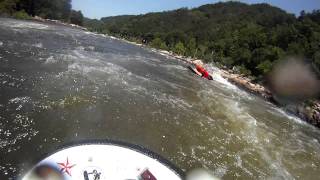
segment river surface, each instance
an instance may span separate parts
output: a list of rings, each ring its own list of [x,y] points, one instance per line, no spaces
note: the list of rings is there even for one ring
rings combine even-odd
[[[33,165],[32,163],[47,153],[53,152],[57,147],[69,142],[87,139],[113,139],[142,145],[164,156],[185,171],[200,167],[206,168],[222,179],[320,179],[320,130],[301,122],[298,118],[290,116],[281,110],[257,97],[240,90],[216,74],[213,81],[204,80],[189,72],[185,64],[170,57],[155,53],[151,50],[108,37],[62,26],[7,19],[0,19],[0,174],[0,179],[15,178]],[[208,66],[213,71],[219,71],[214,66]]]

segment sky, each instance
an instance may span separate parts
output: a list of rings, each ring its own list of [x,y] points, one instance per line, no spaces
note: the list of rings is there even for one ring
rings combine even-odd
[[[102,17],[114,16],[119,15],[129,15],[144,14],[150,12],[157,12],[161,11],[172,10],[184,7],[192,8],[200,6],[206,4],[219,2],[219,0],[72,0],[72,5],[73,9],[77,10],[81,10],[85,17],[100,19]],[[250,3],[248,4],[257,3],[267,3],[285,10],[290,13],[294,14],[299,15],[302,10],[309,12],[315,9],[320,9],[320,0],[240,0],[241,2]]]

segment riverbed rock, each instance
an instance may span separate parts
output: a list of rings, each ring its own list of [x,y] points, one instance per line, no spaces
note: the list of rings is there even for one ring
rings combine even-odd
[[[272,101],[272,94],[268,89],[261,85],[260,84],[252,83],[252,81],[248,78],[238,74],[234,74],[229,72],[225,70],[221,70],[221,76],[225,78],[232,83],[244,89],[253,93],[261,96],[265,99],[270,101],[271,99]]]
[[[318,100],[316,101],[315,101],[310,105],[305,106],[305,108],[303,112],[306,116],[306,120],[310,123],[320,128],[320,101]]]
[[[228,70],[221,70],[221,76],[225,78],[230,82],[245,90],[253,93],[264,98],[266,100],[275,104],[279,105],[279,104],[276,99],[273,95],[272,92],[265,87],[256,83],[252,83],[252,80],[244,76],[237,74],[232,73],[232,71]],[[303,120],[319,128],[320,128],[320,101],[318,100],[313,102],[311,105],[307,105],[303,104],[303,103],[290,106],[285,108],[286,109],[291,113],[299,117]]]

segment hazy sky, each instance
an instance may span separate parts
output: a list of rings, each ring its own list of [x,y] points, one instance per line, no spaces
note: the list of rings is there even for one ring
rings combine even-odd
[[[77,10],[81,10],[86,17],[93,18],[98,18],[110,16],[129,14],[143,14],[149,12],[155,12],[167,10],[171,10],[183,7],[188,7],[190,8],[199,6],[205,4],[219,2],[219,0],[72,0],[73,9]],[[320,9],[320,0],[240,0],[241,2],[252,3],[260,3],[265,2],[281,8],[288,12],[293,13],[298,15],[301,10],[311,11],[315,9]]]

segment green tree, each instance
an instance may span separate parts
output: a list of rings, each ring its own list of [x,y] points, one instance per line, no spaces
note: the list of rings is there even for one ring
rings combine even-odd
[[[12,14],[12,16],[18,19],[26,19],[24,20],[28,19],[31,19],[31,17],[23,10],[19,11],[18,11]]]
[[[21,16],[23,12],[23,11],[32,16],[40,16],[44,18],[56,19],[59,20],[68,21],[69,19],[70,14],[71,10],[71,0],[0,0],[0,13],[5,14],[13,15],[16,11],[21,11],[19,16]]]
[[[184,55],[186,49],[185,48],[183,43],[181,42],[179,42],[175,45],[174,50],[175,52],[181,55]]]
[[[70,16],[70,23],[82,26],[83,24],[83,20],[84,18],[81,11],[76,11],[72,10]]]
[[[0,14],[5,14],[12,15],[15,11],[16,13],[17,7],[17,3],[20,1],[16,0],[0,0]]]
[[[187,46],[187,55],[190,56],[194,57],[195,56],[197,47],[196,40],[195,38],[191,38],[188,43]]]
[[[273,64],[268,60],[261,62],[257,67],[257,68],[262,74],[262,75],[266,74],[271,71]]]
[[[166,44],[160,39],[162,38],[157,37],[159,38],[154,38],[156,39],[152,40],[151,44],[153,47],[162,49],[166,50],[167,48]]]

